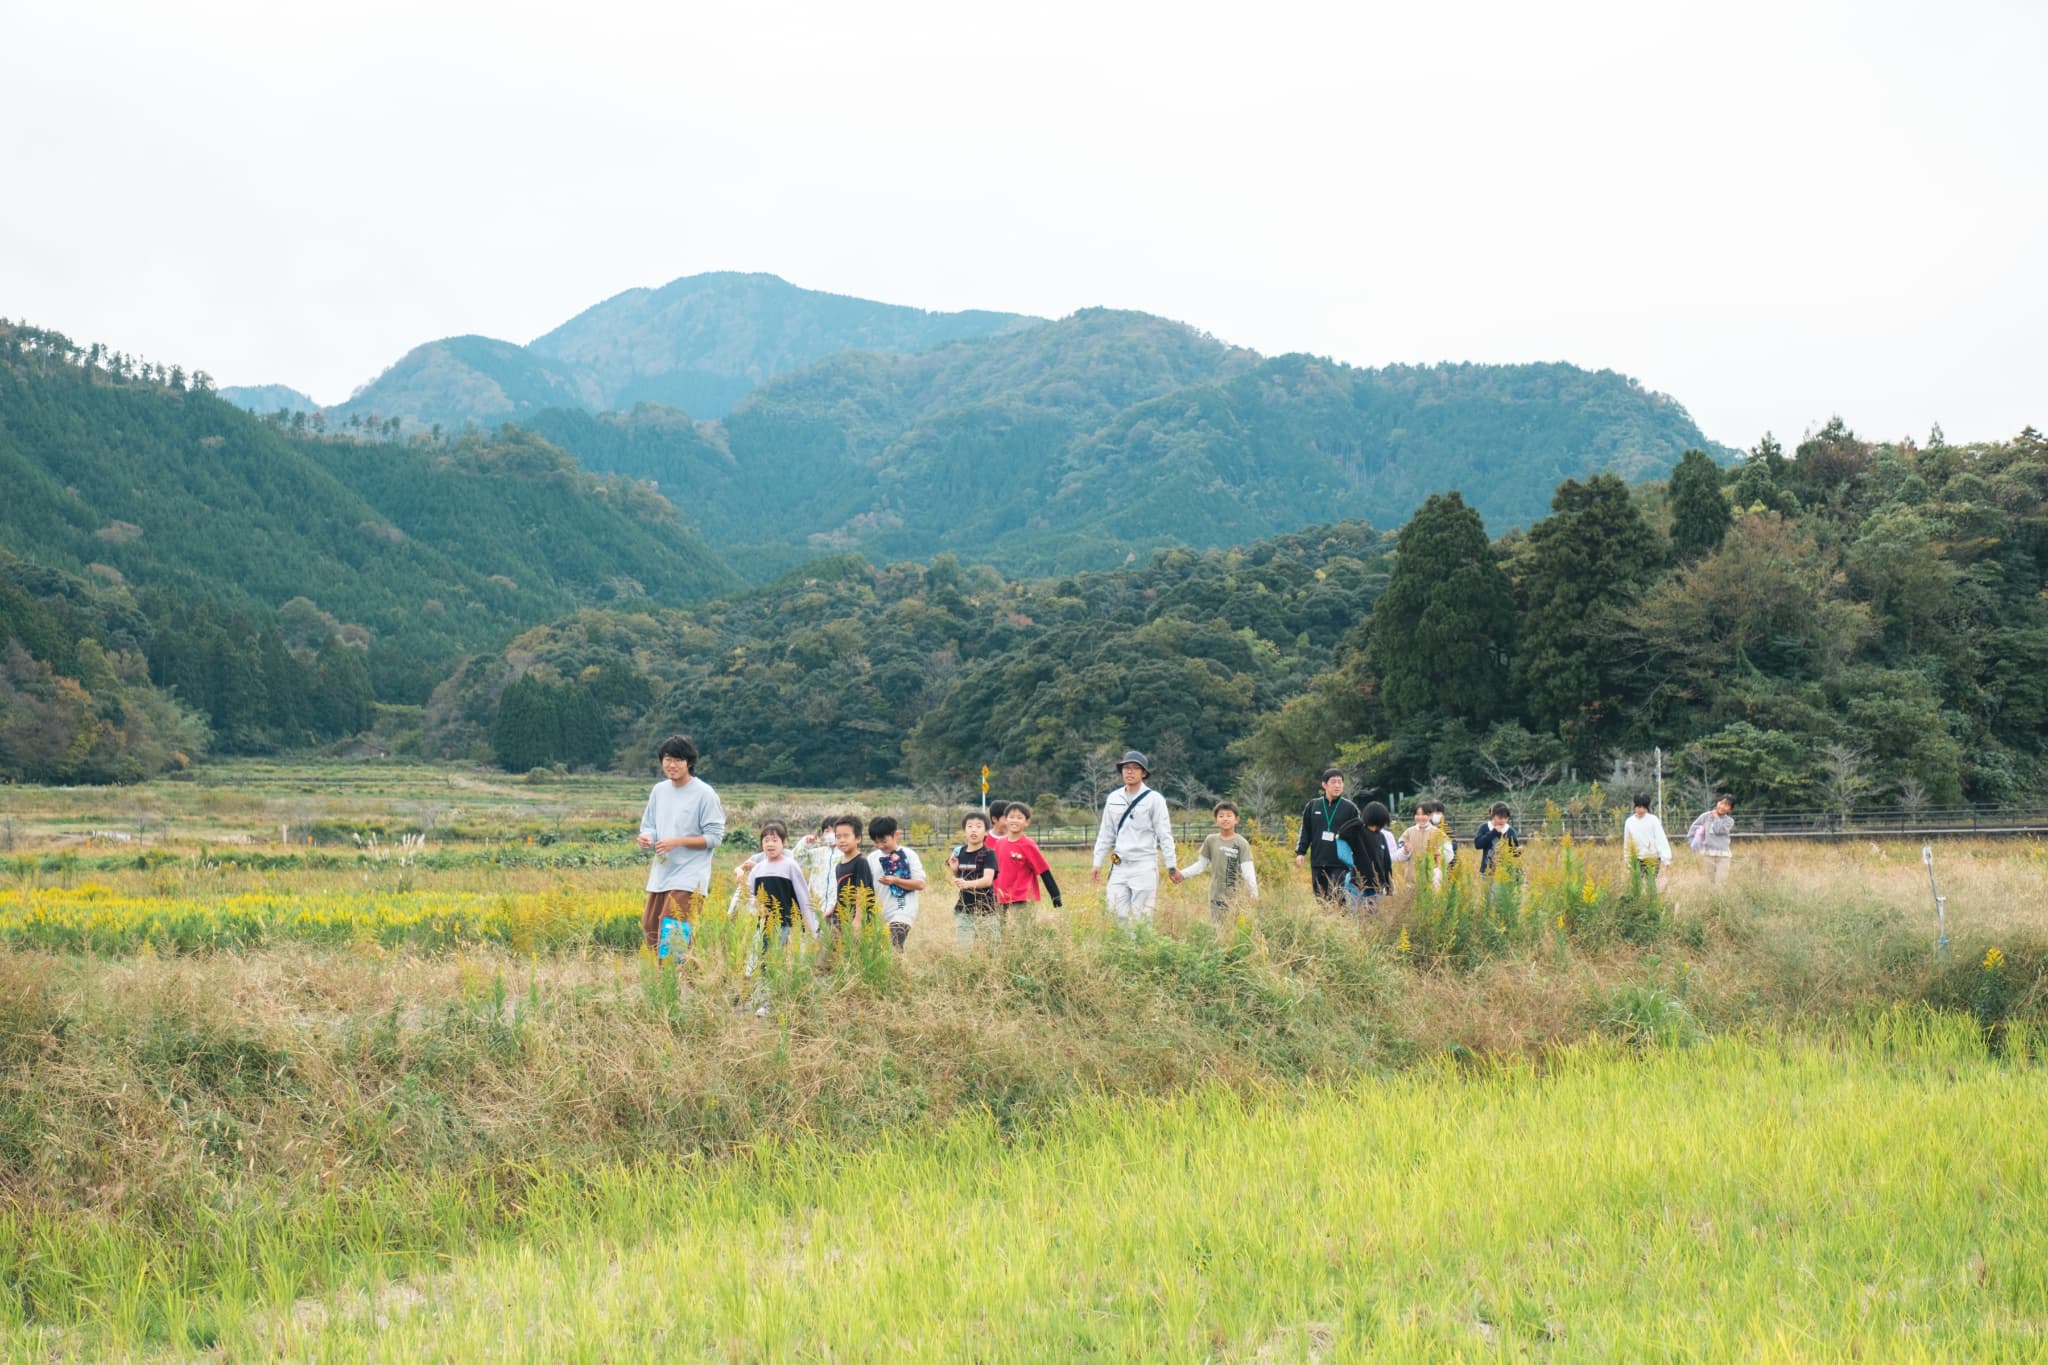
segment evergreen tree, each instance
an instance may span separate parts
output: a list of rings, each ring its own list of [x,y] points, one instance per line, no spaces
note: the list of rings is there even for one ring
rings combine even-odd
[[[1736,507],[1745,510],[1760,508],[1769,511],[1787,510],[1782,507],[1783,495],[1770,466],[1767,462],[1753,454],[1743,465],[1735,483],[1733,500]]]
[[[1678,560],[1692,560],[1717,548],[1726,534],[1733,515],[1721,488],[1721,470],[1702,450],[1686,450],[1668,482],[1673,515],[1672,544]]]
[[[603,708],[591,687],[572,684],[556,689],[561,745],[558,761],[601,768],[609,764],[612,757],[611,733]]]
[[[1432,495],[1400,533],[1394,569],[1373,613],[1371,660],[1387,713],[1395,723],[1426,714],[1463,718],[1483,726],[1507,711],[1507,666],[1514,628],[1512,591],[1487,539],[1481,518],[1455,493]]]
[[[1566,480],[1552,499],[1553,515],[1531,528],[1520,590],[1524,609],[1512,673],[1516,692],[1530,720],[1541,728],[1558,727],[1581,762],[1592,762],[1603,739],[1615,729],[1625,699],[1615,629],[1625,609],[1658,568],[1662,546],[1620,479],[1602,474],[1583,484]]]
[[[373,714],[373,695],[364,652],[343,643],[339,637],[330,637],[320,647],[313,664],[314,679],[309,699],[310,724],[321,738],[338,738],[359,733],[370,726]]]
[[[491,741],[500,766],[509,771],[522,772],[556,763],[561,747],[561,721],[556,690],[530,674],[508,685],[501,696]]]
[[[278,743],[288,747],[303,743],[307,726],[305,712],[308,683],[304,668],[290,651],[277,624],[267,621],[258,637],[258,654],[269,705],[267,718],[269,726]]]

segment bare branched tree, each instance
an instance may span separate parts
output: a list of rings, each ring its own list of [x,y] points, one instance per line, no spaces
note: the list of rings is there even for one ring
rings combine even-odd
[[[1120,783],[1117,761],[1123,751],[1114,745],[1098,745],[1089,750],[1083,760],[1081,777],[1068,789],[1063,798],[1068,805],[1076,809],[1086,809],[1092,812],[1099,811],[1101,802],[1109,791]]]
[[[1240,773],[1236,788],[1236,799],[1244,809],[1246,816],[1264,822],[1280,812],[1282,785],[1269,768],[1261,764],[1250,764]]]
[[[1924,812],[1930,805],[1928,794],[1924,786],[1914,776],[1908,775],[1899,779],[1895,788],[1899,809],[1908,815],[1916,816]]]
[[[1483,748],[1477,754],[1480,769],[1494,788],[1512,798],[1519,793],[1554,780],[1560,771],[1556,763],[1516,762],[1504,762],[1494,754]]]
[[[1712,806],[1723,787],[1721,780],[1713,770],[1705,754],[1696,745],[1687,747],[1682,756],[1680,770],[1672,785],[1684,811],[1691,812],[1686,817],[1689,824],[1691,816]]]
[[[1415,795],[1418,800],[1426,799],[1440,801],[1448,806],[1456,804],[1470,798],[1474,793],[1470,786],[1448,775],[1440,774],[1429,778]]]
[[[1173,790],[1179,795],[1181,804],[1190,809],[1200,809],[1210,806],[1221,797],[1189,769],[1180,769],[1169,779]]]
[[[1844,816],[1851,814],[1863,797],[1869,794],[1874,785],[1870,772],[1871,758],[1869,750],[1860,746],[1836,742],[1829,744],[1822,749],[1823,767],[1821,790],[1824,809],[1833,814]]]

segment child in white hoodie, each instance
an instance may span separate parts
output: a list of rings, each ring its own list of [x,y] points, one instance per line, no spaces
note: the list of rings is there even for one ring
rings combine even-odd
[[[1664,894],[1673,857],[1672,849],[1659,817],[1651,811],[1651,797],[1639,792],[1633,799],[1633,814],[1625,821],[1623,835],[1624,864],[1633,872],[1639,869],[1644,876],[1652,880],[1659,895]]]

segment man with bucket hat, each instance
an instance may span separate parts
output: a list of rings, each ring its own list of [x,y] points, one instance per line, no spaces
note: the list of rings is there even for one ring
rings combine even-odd
[[[1127,927],[1150,921],[1155,903],[1162,858],[1172,880],[1179,881],[1170,815],[1165,798],[1144,783],[1149,774],[1149,759],[1137,750],[1125,752],[1119,764],[1124,785],[1107,796],[1094,849],[1092,878],[1100,883],[1105,857],[1112,864],[1108,887],[1108,906],[1119,924]]]

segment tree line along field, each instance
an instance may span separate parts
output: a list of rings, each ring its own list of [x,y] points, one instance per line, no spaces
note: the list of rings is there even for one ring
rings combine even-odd
[[[2037,1173],[2022,1136],[2038,1127],[2048,853],[2036,842],[1937,845],[1953,943],[1940,956],[1917,849],[1860,843],[1740,845],[1733,884],[1714,895],[1682,853],[1667,900],[1629,884],[1613,846],[1534,840],[1517,878],[1402,896],[1362,924],[1310,905],[1276,829],[1255,841],[1266,897],[1257,915],[1215,932],[1196,884],[1166,889],[1156,933],[1116,934],[1094,907],[1083,853],[1053,855],[1068,901],[990,951],[954,949],[947,892],[933,890],[902,958],[869,939],[830,965],[805,952],[750,967],[745,924],[711,915],[685,978],[637,954],[642,862],[593,836],[636,819],[645,784],[579,779],[538,788],[455,770],[247,764],[229,784],[147,787],[170,827],[117,842],[106,794],[11,788],[16,847],[0,868],[0,1332],[6,1354],[91,1358],[162,1349],[305,1356],[1040,1358],[1051,1352],[1294,1360],[1345,1354],[1615,1357],[2033,1356],[2045,1320]],[[909,795],[729,790],[729,808],[886,809]],[[426,838],[355,843],[342,826],[403,825],[424,801],[455,810]],[[333,825],[310,848],[269,828],[287,815]],[[712,906],[723,907],[737,853],[720,858]]]

